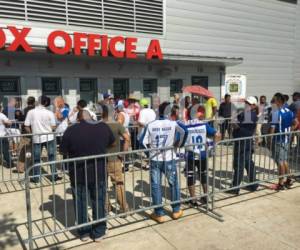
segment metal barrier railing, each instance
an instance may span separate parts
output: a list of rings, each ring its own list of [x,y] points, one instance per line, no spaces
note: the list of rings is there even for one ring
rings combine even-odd
[[[214,148],[214,153],[212,175],[213,182],[212,187],[212,209],[214,209],[214,199],[217,194],[222,193],[239,194],[241,188],[250,191],[256,191],[259,184],[269,182],[287,177],[289,179],[293,176],[300,176],[300,130],[294,132],[273,134],[243,138],[239,138],[221,141],[217,143]],[[265,145],[258,144],[258,139],[264,139]],[[247,177],[244,173],[246,169]],[[272,188],[277,189],[276,185]]]
[[[24,173],[26,169],[33,164],[44,161],[55,160],[59,157],[57,148],[59,144],[59,141],[62,135],[59,133],[30,134],[18,134],[17,133],[4,136],[0,137],[0,183],[18,181],[24,181]]]
[[[220,220],[222,216],[214,212],[216,196],[221,193],[233,193],[245,188],[255,191],[258,184],[267,183],[280,178],[300,175],[300,131],[295,132],[267,135],[263,136],[267,143],[265,147],[257,144],[257,137],[240,138],[220,141],[215,145],[212,160],[208,160],[208,153],[205,161],[193,150],[207,145],[198,144],[187,145],[182,148],[173,148],[149,149],[105,155],[68,159],[37,164],[26,170],[26,196],[28,231],[28,244],[30,249],[39,247],[37,240],[46,237],[74,230],[79,230],[94,225],[101,225],[105,228],[105,221],[116,218],[120,218],[152,209],[161,212],[160,207],[173,206],[186,202],[191,202],[192,207],[202,201],[208,214]],[[159,164],[154,164],[153,160],[158,159],[158,155],[172,155],[170,170],[176,173],[176,177],[170,179],[170,175],[161,182],[156,172],[157,168],[168,173],[169,163],[163,161]],[[51,186],[45,186],[43,180],[47,178],[53,179],[57,175],[56,171],[48,172],[43,172],[43,168],[51,168],[60,164],[61,168],[62,185],[56,185],[53,181]],[[121,167],[126,156],[131,159],[129,172],[122,173]],[[150,154],[150,171],[141,168],[146,154]],[[289,166],[289,172],[282,172],[277,166],[285,161]],[[92,186],[87,185],[90,175],[96,180]],[[244,175],[244,168],[248,173],[248,179]],[[38,168],[38,175],[33,171]],[[38,204],[31,204],[38,199]],[[34,192],[35,201],[31,198]],[[98,173],[100,167],[104,168]],[[93,197],[88,197],[88,193]]]
[[[162,212],[162,207],[172,206],[175,212],[179,209],[182,202],[194,201],[193,205],[200,197],[208,213],[208,181],[207,166],[202,165],[205,161],[197,161],[197,156],[192,149],[206,146],[201,144],[186,145],[184,149],[191,152],[190,159],[180,158],[179,149],[173,147],[156,149],[149,149],[87,157],[68,159],[38,164],[26,169],[26,199],[28,219],[28,243],[30,249],[39,247],[35,240],[73,230],[85,231],[87,227],[101,225],[95,230],[105,231],[105,221],[134,214],[153,209],[158,213]],[[42,169],[60,165],[62,169],[61,174],[63,181],[62,185],[55,185],[54,181],[50,187],[43,184],[45,178],[53,178],[58,174],[54,171],[50,173],[43,173]],[[143,154],[150,154],[151,171],[148,171],[134,164],[138,161],[143,165]],[[139,156],[130,166],[130,171],[122,173],[123,160],[127,155],[129,159]],[[32,204],[32,195],[39,198],[38,207]],[[160,157],[169,157],[168,161],[157,161]],[[161,179],[161,173],[165,173],[166,178]],[[196,174],[197,167],[200,172]]]

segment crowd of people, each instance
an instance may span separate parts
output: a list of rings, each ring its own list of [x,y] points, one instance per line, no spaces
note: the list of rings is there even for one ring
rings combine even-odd
[[[165,221],[165,210],[159,206],[162,202],[161,177],[165,175],[170,187],[173,212],[172,219],[179,219],[183,213],[180,207],[180,194],[176,164],[178,156],[171,147],[180,148],[185,146],[186,172],[188,189],[191,197],[195,197],[195,183],[197,172],[200,173],[200,180],[204,193],[207,193],[207,147],[208,137],[217,141],[225,138],[227,133],[229,138],[242,139],[234,142],[233,171],[232,189],[230,193],[239,194],[239,187],[246,168],[250,183],[255,183],[256,175],[253,153],[254,144],[270,145],[270,141],[264,139],[261,135],[283,133],[299,130],[300,112],[300,93],[295,92],[289,106],[289,96],[277,92],[268,105],[265,95],[259,98],[252,96],[246,97],[242,112],[231,101],[231,96],[227,94],[218,108],[215,98],[205,96],[203,105],[201,98],[187,96],[183,98],[176,94],[173,102],[164,102],[158,105],[150,105],[148,99],[143,98],[139,100],[132,95],[126,100],[117,100],[110,94],[104,94],[102,99],[93,109],[89,108],[85,100],[79,100],[72,110],[62,97],[56,97],[53,102],[54,110],[48,110],[52,100],[46,96],[41,96],[37,102],[34,97],[28,97],[27,106],[23,111],[16,109],[14,98],[10,99],[7,106],[0,113],[0,139],[2,156],[1,165],[13,168],[11,150],[8,135],[10,129],[19,129],[22,134],[33,134],[23,138],[18,145],[19,150],[17,168],[21,173],[26,167],[25,160],[27,156],[29,145],[32,145],[32,163],[36,164],[41,162],[41,153],[43,148],[47,149],[48,161],[55,161],[57,152],[57,144],[64,158],[72,158],[106,154],[111,153],[107,160],[100,158],[68,164],[69,172],[74,199],[76,202],[77,224],[87,223],[87,195],[91,201],[94,220],[105,217],[107,200],[106,193],[106,178],[110,177],[116,188],[116,197],[122,212],[126,213],[129,208],[125,198],[124,173],[128,169],[123,158],[117,152],[138,149],[152,149],[146,154],[150,164],[150,175],[152,202],[155,208],[151,218],[160,223]],[[272,156],[278,166],[279,174],[288,178],[280,178],[276,190],[290,188],[293,183],[289,173],[288,158],[289,147],[293,142],[293,137],[287,133],[272,137]],[[102,222],[90,227],[79,228],[79,233],[82,240],[87,240],[90,236],[96,241],[100,240],[106,231],[106,223]],[[31,182],[39,183],[41,175],[39,167],[33,167]],[[61,179],[54,163],[51,167],[52,182]],[[193,199],[189,203],[195,207],[207,202],[207,198],[203,196],[201,200]],[[256,183],[247,187],[253,192],[259,187]],[[214,121],[217,114],[220,122],[217,127]],[[256,140],[250,139],[257,134]],[[13,120],[18,120],[21,124],[17,124]]]

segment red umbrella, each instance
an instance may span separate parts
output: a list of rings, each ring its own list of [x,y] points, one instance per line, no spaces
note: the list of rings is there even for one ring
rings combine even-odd
[[[182,91],[185,93],[189,93],[202,96],[209,97],[214,97],[213,93],[207,89],[198,85],[191,85],[193,86],[189,86],[183,87]]]

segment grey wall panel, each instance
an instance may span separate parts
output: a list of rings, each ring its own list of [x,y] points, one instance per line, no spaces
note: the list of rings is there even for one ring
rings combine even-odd
[[[282,91],[286,93],[293,91],[293,77],[295,53],[295,33],[296,5],[273,0],[260,1],[258,0],[247,1],[241,0],[215,0],[211,1],[205,0],[197,1],[199,0],[167,0],[167,27],[166,40],[164,44],[165,50],[174,53],[179,50],[182,54],[195,54],[211,56],[238,57],[244,57],[243,63],[237,66],[226,68],[227,73],[235,73],[246,74],[248,79],[247,90],[247,95],[259,95],[263,93],[271,97],[272,93],[271,89],[275,91]]]
[[[296,91],[300,91],[300,3],[298,3],[297,10],[297,17],[296,34],[296,45],[295,62],[295,66],[294,70],[295,76],[295,89]]]

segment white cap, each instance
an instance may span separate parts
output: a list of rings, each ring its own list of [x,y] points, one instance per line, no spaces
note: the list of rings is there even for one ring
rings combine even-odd
[[[246,101],[248,103],[251,105],[257,105],[258,103],[257,99],[255,97],[251,96],[247,98]]]

